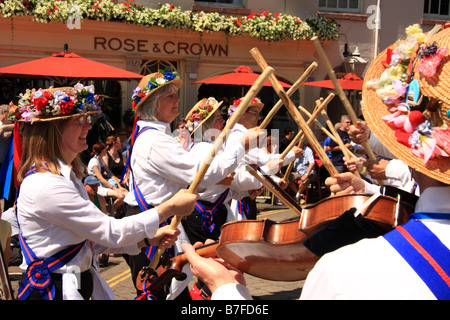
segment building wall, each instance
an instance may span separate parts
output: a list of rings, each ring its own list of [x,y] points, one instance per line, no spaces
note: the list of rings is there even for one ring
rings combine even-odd
[[[157,59],[175,61],[184,84],[181,90],[181,116],[185,115],[190,108],[197,102],[199,85],[193,82],[212,76],[232,71],[240,65],[247,65],[257,72],[261,71],[249,51],[256,46],[270,65],[274,67],[276,76],[291,83],[295,82],[312,61],[318,61],[320,65],[309,80],[322,80],[327,78],[327,73],[310,42],[306,40],[288,40],[272,43],[252,38],[248,35],[227,37],[223,32],[205,33],[191,32],[184,30],[170,30],[158,27],[148,28],[117,22],[101,22],[90,20],[84,20],[80,29],[68,29],[64,23],[42,23],[32,22],[29,17],[16,17],[12,18],[0,18],[0,67],[44,57],[62,50],[65,43],[69,44],[69,50],[87,58],[139,73],[143,61]],[[381,29],[373,28],[374,12],[369,10],[377,4],[377,0],[361,0],[361,11],[355,14],[346,14],[329,12],[321,14],[336,20],[340,25],[339,39],[333,42],[329,41],[323,44],[332,66],[337,70],[342,70],[344,58],[342,54],[346,43],[351,53],[358,47],[362,58],[369,64],[376,54],[399,38],[404,37],[404,29],[409,25],[423,22],[423,0],[408,0],[381,2]],[[302,19],[316,15],[318,9],[318,0],[286,0],[282,1],[264,0],[246,0],[246,6],[241,13],[261,13],[267,10],[299,16]],[[327,94],[323,89],[305,86],[300,89],[300,94],[296,101],[311,111],[314,107],[316,99]],[[138,81],[121,82],[122,112],[130,108],[130,97]],[[336,107],[339,103],[337,96],[329,108],[332,120],[337,119],[342,111]],[[179,0],[170,2],[186,10],[192,10],[195,1]],[[135,0],[135,3],[157,8],[159,1]],[[431,30],[432,24],[424,24],[423,29]],[[363,77],[365,64],[359,75]]]

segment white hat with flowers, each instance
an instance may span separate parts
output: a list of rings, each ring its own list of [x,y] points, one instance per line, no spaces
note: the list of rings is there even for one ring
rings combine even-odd
[[[264,105],[260,99],[261,98],[255,97],[254,97],[248,107],[248,108],[253,107],[257,107],[259,113],[263,109]],[[239,98],[239,99],[234,100],[232,105],[228,108],[228,115],[231,116],[240,104],[242,102],[243,98]]]
[[[213,96],[208,98],[204,98],[198,102],[196,104],[189,112],[185,119],[187,123],[186,125],[188,130],[192,133],[203,123],[209,119],[221,105],[223,101],[218,102]]]
[[[167,68],[164,70],[159,70],[159,72],[152,73],[147,75],[143,77],[136,88],[133,92],[132,99],[132,108],[137,112],[138,110],[146,99],[159,89],[171,83],[175,84],[179,88],[181,87],[182,83],[181,79],[176,71],[172,71]]]
[[[86,86],[79,83],[72,87],[63,87],[57,88],[51,87],[47,89],[28,89],[19,95],[19,99],[17,105],[10,103],[10,111],[8,116],[11,121],[23,121],[31,123],[41,121],[48,121],[60,119],[66,119],[74,116],[85,115],[89,115],[102,112],[98,102],[98,97],[95,93],[94,85]]]
[[[418,24],[406,28],[406,38],[398,41],[382,52],[371,64],[366,72],[363,90],[363,99],[362,110],[365,119],[376,136],[394,155],[414,169],[436,180],[450,184],[450,101],[448,93],[450,89],[450,29],[450,25],[436,27],[428,33],[423,32]]]

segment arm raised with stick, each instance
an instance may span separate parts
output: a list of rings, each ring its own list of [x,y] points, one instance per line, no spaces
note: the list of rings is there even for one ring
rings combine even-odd
[[[341,86],[338,82],[332,67],[323,49],[318,37],[313,37],[311,39],[318,53],[320,58],[324,64],[327,70],[330,79],[333,83],[336,91],[344,106],[352,122],[355,123],[358,121],[356,114],[351,105]],[[370,160],[377,161],[377,159],[375,155],[367,142],[363,146],[366,152],[366,153]],[[383,185],[383,181],[378,181],[379,185]]]
[[[216,138],[214,145],[210,153],[206,158],[196,175],[188,190],[191,193],[197,193],[197,190],[215,156],[218,153],[226,139],[228,130],[232,129],[239,119],[246,111],[250,103],[256,95],[261,89],[263,85],[270,75],[272,75],[274,71],[272,67],[266,67],[244,97],[240,105],[239,106],[230,118],[228,122],[218,138]],[[160,257],[164,252],[166,248],[159,246],[149,266],[153,271],[157,267]],[[182,217],[178,216],[174,216],[170,225],[171,229],[176,229],[181,221]]]
[[[275,76],[270,76],[269,80],[277,94],[280,97],[292,116],[299,126],[304,132],[312,148],[317,154],[322,161],[323,164],[331,176],[333,176],[338,173],[336,169],[324,151],[319,142],[303,118],[300,113],[286,93],[281,85],[278,81]],[[250,52],[260,67],[263,71],[267,66],[267,64],[257,48],[253,48]]]
[[[313,62],[294,84],[289,89],[287,92],[287,95],[290,96],[296,91],[299,89],[300,85],[302,85],[308,78],[317,67],[319,65],[315,62]],[[274,116],[276,114],[283,104],[283,101],[280,99],[274,106],[268,114],[261,123],[259,127],[261,129],[262,129],[266,128]]]

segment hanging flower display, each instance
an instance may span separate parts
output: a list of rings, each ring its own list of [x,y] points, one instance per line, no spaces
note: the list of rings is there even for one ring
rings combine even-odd
[[[74,0],[70,1],[50,0],[46,1],[32,0],[5,0],[0,2],[0,13],[3,17],[30,16],[36,21],[45,23],[52,22],[60,22],[65,23],[76,12],[81,20],[86,19],[94,19],[98,21],[119,21],[146,27],[152,27],[157,26],[170,29],[185,29],[200,32],[214,32],[221,31],[229,35],[239,35],[248,34],[255,38],[268,42],[281,41],[287,39],[297,40],[302,39],[308,39],[313,36],[318,36],[322,41],[329,40],[336,40],[338,36],[338,25],[332,20],[322,17],[314,17],[303,20],[298,17],[286,14],[274,13],[267,11],[260,14],[253,13],[247,16],[234,16],[222,15],[216,12],[206,13],[202,11],[198,12],[184,10],[171,4],[159,4],[158,9],[137,5],[131,0],[121,3],[117,3],[110,0]]]

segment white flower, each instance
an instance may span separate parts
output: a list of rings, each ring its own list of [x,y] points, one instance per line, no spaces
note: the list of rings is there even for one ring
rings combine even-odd
[[[163,78],[158,77],[156,78],[156,82],[158,85],[162,85],[167,82],[167,80]]]

